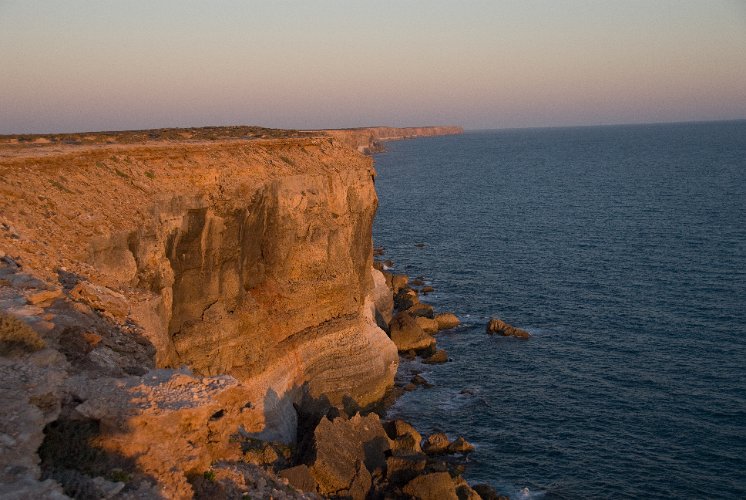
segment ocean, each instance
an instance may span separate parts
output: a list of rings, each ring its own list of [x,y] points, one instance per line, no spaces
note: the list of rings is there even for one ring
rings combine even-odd
[[[461,435],[477,446],[464,476],[472,483],[486,482],[514,498],[746,498],[746,121],[733,122],[480,131],[451,136],[386,143],[387,152],[375,156],[379,207],[374,226],[374,245],[385,247],[385,257],[394,261],[392,272],[424,277],[437,291],[423,298],[438,310],[455,312],[462,320],[462,327],[438,334],[438,346],[447,350],[452,361],[433,366],[403,361],[402,376],[417,369],[436,386],[404,394],[389,411],[389,416],[405,418],[425,433],[442,429],[452,438]],[[486,335],[485,325],[492,315],[533,333],[529,341]]]

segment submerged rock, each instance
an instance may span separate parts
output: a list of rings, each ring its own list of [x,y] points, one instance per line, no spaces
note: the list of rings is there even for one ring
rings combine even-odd
[[[487,333],[492,334],[496,333],[502,336],[513,336],[513,337],[526,339],[531,337],[530,333],[526,331],[508,324],[501,320],[496,318],[491,318],[488,323],[486,329]]]

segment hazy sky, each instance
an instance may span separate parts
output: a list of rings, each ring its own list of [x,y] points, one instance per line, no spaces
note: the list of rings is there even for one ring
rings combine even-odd
[[[284,128],[331,128],[381,124],[397,126],[454,123],[469,128],[490,128],[746,118],[746,1],[742,0],[345,0],[298,1],[70,0],[0,0],[0,133],[100,130],[185,126],[252,124]]]

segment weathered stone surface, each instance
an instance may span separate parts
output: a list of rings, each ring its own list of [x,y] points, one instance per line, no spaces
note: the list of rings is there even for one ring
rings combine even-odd
[[[437,333],[439,329],[437,321],[433,319],[422,316],[416,316],[415,319],[417,323],[422,329],[425,333],[432,334]]]
[[[408,455],[402,455],[392,456],[387,458],[387,467],[386,478],[391,484],[398,485],[402,485],[407,483],[423,472],[427,463],[426,456],[421,454],[412,454]]]
[[[289,484],[298,490],[306,492],[316,492],[317,486],[316,482],[308,467],[304,464],[302,464],[297,466],[282,470],[278,474],[280,477],[288,479]]]
[[[448,355],[446,351],[442,349],[438,349],[435,353],[428,357],[423,361],[426,364],[440,364],[448,362]]]
[[[524,339],[530,338],[530,333],[524,330],[512,326],[496,318],[491,318],[488,323],[486,329],[487,333],[491,334],[495,333],[504,336],[511,336]]]
[[[85,281],[80,281],[73,289],[70,293],[70,297],[86,304],[92,308],[110,316],[115,319],[120,321],[125,319],[130,311],[129,303],[123,295],[106,287],[93,284]]]
[[[373,286],[372,295],[375,306],[374,315],[377,325],[384,330],[388,330],[388,326],[393,316],[393,298],[391,292],[386,284],[385,276],[379,271],[372,269]]]
[[[430,319],[434,319],[434,311],[432,306],[428,304],[422,303],[417,303],[406,309],[412,316],[417,317],[424,317]]]
[[[403,491],[406,494],[418,500],[458,500],[455,485],[448,472],[437,472],[416,477],[404,486]]]
[[[395,420],[387,423],[384,426],[389,437],[392,441],[391,444],[392,454],[397,456],[408,455],[418,455],[422,453],[421,443],[422,437],[420,433],[410,424],[400,419]]]
[[[442,454],[448,452],[448,448],[451,443],[445,433],[434,433],[428,437],[422,447],[425,452],[429,455]]]
[[[459,318],[455,314],[451,313],[438,313],[435,317],[439,330],[444,330],[453,328],[457,327],[460,323]]]
[[[377,415],[373,414],[363,417],[358,414],[347,420],[341,417],[336,418],[332,421],[323,417],[314,431],[313,455],[309,461],[309,469],[318,484],[318,491],[325,495],[347,495],[363,499],[371,485],[370,471],[385,467],[386,459],[385,454],[390,448],[390,441]]]
[[[435,344],[435,339],[423,331],[412,316],[406,312],[399,312],[393,318],[389,326],[391,338],[400,353],[410,350],[421,351],[429,348]]]

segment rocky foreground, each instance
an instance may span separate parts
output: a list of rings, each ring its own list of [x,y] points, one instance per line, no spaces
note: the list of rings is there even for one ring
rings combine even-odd
[[[51,137],[5,138],[0,143],[0,367],[4,403],[0,408],[0,495],[4,498],[118,498],[363,497],[476,498],[477,492],[460,479],[459,457],[470,451],[466,441],[444,442],[445,436],[423,438],[405,422],[382,422],[373,411],[392,391],[400,353],[420,352],[443,362],[429,334],[454,318],[436,317],[372,265],[371,226],[376,207],[373,161],[332,137],[259,130],[253,137],[194,136],[155,131],[144,138],[109,133],[69,139]]]

